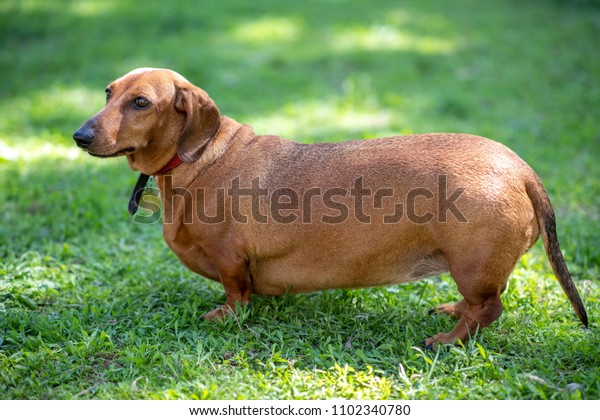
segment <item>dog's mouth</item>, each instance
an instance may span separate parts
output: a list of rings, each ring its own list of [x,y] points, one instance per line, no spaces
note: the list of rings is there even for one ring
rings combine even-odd
[[[127,147],[116,152],[108,155],[98,154],[88,151],[89,154],[95,157],[102,158],[109,158],[121,156],[134,153],[137,149],[134,147]]]

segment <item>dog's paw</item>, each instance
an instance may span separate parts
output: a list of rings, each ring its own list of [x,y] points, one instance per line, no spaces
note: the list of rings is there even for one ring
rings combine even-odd
[[[233,313],[229,307],[224,305],[216,308],[206,313],[203,317],[204,320],[211,321],[222,321],[228,314],[232,314]]]
[[[451,335],[447,333],[439,333],[423,341],[424,346],[427,350],[436,351],[438,344],[451,344],[455,342],[455,339],[451,337]]]
[[[425,349],[429,351],[435,351],[437,347],[437,344],[435,340],[434,342],[434,336],[423,341],[422,344]]]
[[[422,345],[426,350],[431,351],[435,351],[434,344],[435,343],[429,343],[428,345],[428,340],[423,340],[422,343]]]

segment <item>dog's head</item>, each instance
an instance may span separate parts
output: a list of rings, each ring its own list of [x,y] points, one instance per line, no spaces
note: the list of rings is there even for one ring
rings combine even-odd
[[[171,70],[143,68],[133,71],[109,84],[106,90],[106,104],[104,108],[88,120],[74,133],[73,137],[78,146],[97,157],[111,157],[127,155],[131,168],[149,174],[157,172],[176,152],[184,162],[193,162],[199,158],[219,129],[221,117],[218,108],[205,92]]]

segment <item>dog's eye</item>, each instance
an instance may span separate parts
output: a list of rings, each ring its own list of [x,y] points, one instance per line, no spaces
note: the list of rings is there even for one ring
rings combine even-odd
[[[111,91],[110,89],[106,89],[105,91],[106,95],[106,101],[107,103],[110,97]]]
[[[136,107],[141,108],[145,108],[150,105],[150,101],[147,99],[141,96],[139,96],[135,98],[134,103]]]

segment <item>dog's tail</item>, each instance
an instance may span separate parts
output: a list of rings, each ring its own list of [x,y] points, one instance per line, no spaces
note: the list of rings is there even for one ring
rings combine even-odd
[[[534,179],[526,183],[526,191],[533,205],[538,222],[546,253],[555,275],[563,289],[580,320],[585,327],[588,327],[588,320],[586,310],[575,285],[560,249],[556,231],[555,214],[546,191],[536,175]]]

